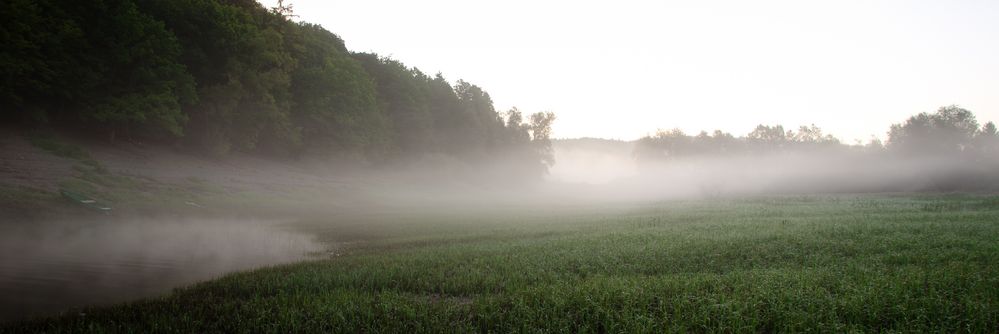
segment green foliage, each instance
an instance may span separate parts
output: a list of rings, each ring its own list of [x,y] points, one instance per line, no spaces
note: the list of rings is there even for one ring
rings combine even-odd
[[[35,134],[29,137],[29,141],[33,145],[57,156],[78,160],[91,159],[90,155],[84,150],[78,146],[64,143],[58,140],[53,136],[49,134]]]
[[[179,62],[180,46],[176,38],[165,29],[162,23],[148,15],[140,12],[134,2],[125,0],[108,0],[75,6],[88,21],[82,25],[95,55],[88,60],[89,65],[100,70],[101,77],[89,91],[84,93],[84,118],[108,125],[113,130],[129,131],[132,124],[145,126],[155,131],[163,130],[173,135],[182,135],[182,124],[188,119],[181,111],[181,105],[191,103],[195,100],[193,79]]]
[[[105,168],[98,161],[94,159],[82,148],[78,146],[60,141],[53,135],[46,133],[35,133],[28,138],[30,143],[35,146],[51,153],[57,156],[76,160],[86,166],[92,171],[100,173],[106,172]]]
[[[281,156],[314,155],[376,161],[391,159],[419,159],[422,155],[443,153],[471,162],[482,162],[501,155],[513,145],[529,146],[513,138],[522,135],[521,129],[507,129],[486,91],[460,79],[454,86],[440,75],[431,78],[394,60],[371,54],[350,54],[339,37],[317,25],[290,21],[294,15],[290,4],[268,9],[251,0],[103,0],[89,3],[64,0],[13,0],[0,3],[0,35],[5,42],[0,47],[0,107],[14,112],[5,113],[5,120],[45,122],[68,128],[84,126],[113,140],[120,134],[137,139],[182,143],[219,157],[234,151]]]
[[[85,34],[78,22],[65,12],[57,1],[12,0],[0,2],[0,40],[4,41],[0,46],[0,108],[4,109],[3,117],[15,120],[45,121],[48,117],[48,111],[70,105],[74,99],[79,97],[78,86],[87,85],[96,75],[93,69],[83,65],[79,52],[90,49],[85,40]]]
[[[429,153],[444,153],[471,163],[485,164],[503,170],[496,172],[504,175],[531,179],[542,176],[553,162],[550,140],[551,126],[555,119],[553,113],[537,113],[529,122],[525,122],[523,114],[515,108],[505,114],[505,118],[495,111],[491,97],[481,88],[462,79],[452,86],[440,73],[432,78],[415,69],[406,68],[401,62],[371,54],[353,54],[374,80],[379,104],[388,118],[393,140],[393,151],[399,152],[402,157],[415,157]]]
[[[299,46],[296,56],[300,64],[292,75],[293,115],[296,124],[302,127],[304,140],[310,149],[338,152],[350,152],[377,157],[385,153],[389,144],[389,123],[378,104],[375,85],[360,64],[349,55],[338,37],[317,25],[301,24],[296,26]]]
[[[400,62],[389,58],[382,58],[375,54],[355,53],[354,57],[364,68],[373,81],[377,90],[378,103],[388,118],[393,131],[392,146],[402,154],[416,156],[427,153],[438,151],[434,128],[434,119],[432,118],[429,91],[429,78],[421,72],[415,69],[410,69]]]
[[[149,131],[149,135],[180,135],[186,118],[180,106],[194,101],[194,82],[178,60],[180,49],[176,38],[165,29],[161,23],[138,9],[134,2],[127,0],[110,0],[84,3],[60,0],[5,3],[0,11],[5,18],[1,34],[11,37],[10,52],[3,52],[4,105],[33,119],[55,118],[92,124],[94,129],[113,135],[118,132]]]
[[[183,45],[183,60],[198,83],[198,95],[200,103],[187,109],[192,121],[189,140],[215,154],[223,155],[232,150],[246,151],[269,150],[298,145],[300,139],[299,130],[290,121],[291,95],[291,73],[297,63],[288,50],[289,44],[285,32],[290,24],[257,5],[197,0],[179,1],[141,0],[141,6],[164,21],[167,27],[176,34]]]

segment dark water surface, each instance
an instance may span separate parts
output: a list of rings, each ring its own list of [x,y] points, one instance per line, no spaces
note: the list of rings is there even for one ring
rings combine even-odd
[[[174,288],[214,278],[230,272],[301,260],[322,251],[324,247],[307,234],[295,232],[280,223],[264,221],[212,219],[198,220],[156,220],[60,222],[0,225],[0,322],[77,310],[87,305],[103,305],[165,294]]]

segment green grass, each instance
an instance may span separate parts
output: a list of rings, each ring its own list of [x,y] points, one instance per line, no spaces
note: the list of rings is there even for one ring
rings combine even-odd
[[[59,188],[94,198],[111,205],[116,209],[128,209],[132,210],[153,209],[166,212],[187,211],[192,208],[187,203],[203,202],[207,198],[227,198],[232,196],[225,196],[222,189],[204,180],[196,178],[189,178],[181,182],[162,182],[155,179],[124,175],[111,172],[103,168],[93,168],[81,165],[74,166],[78,174],[59,183]]]
[[[100,173],[105,173],[106,169],[96,160],[92,158],[88,152],[81,147],[61,141],[51,134],[42,132],[34,133],[28,137],[29,142],[33,145],[46,151],[54,155],[62,157],[76,160],[83,165],[83,168]]]
[[[10,325],[6,331],[87,332],[121,331],[136,332],[592,332],[999,332],[999,197],[964,195],[930,196],[809,196],[658,203],[645,205],[535,209],[498,208],[487,211],[358,216],[334,221],[316,220],[299,225],[326,241],[356,241],[348,248],[335,250],[341,256],[235,274],[177,291],[169,296],[54,318]]]
[[[59,203],[61,199],[58,194],[53,193],[38,189],[29,187],[0,184],[0,207],[13,212],[10,214],[14,216],[21,213],[20,211],[43,210],[54,204]]]

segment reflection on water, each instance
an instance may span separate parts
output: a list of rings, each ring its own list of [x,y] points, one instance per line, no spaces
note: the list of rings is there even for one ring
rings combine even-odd
[[[173,288],[213,278],[229,272],[299,260],[324,248],[309,236],[289,231],[271,222],[216,220],[163,221],[65,222],[0,227],[0,321],[56,313],[87,305],[100,305],[164,294]]]

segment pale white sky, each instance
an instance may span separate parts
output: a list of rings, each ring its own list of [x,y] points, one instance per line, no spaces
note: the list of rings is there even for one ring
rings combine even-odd
[[[391,57],[430,74],[441,72],[450,80],[464,79],[489,91],[499,111],[515,106],[526,112],[550,110],[559,116],[554,128],[555,137],[594,137],[633,139],[661,128],[680,128],[690,133],[718,128],[742,136],[758,124],[782,124],[787,128],[814,123],[845,141],[884,136],[889,126],[921,111],[935,111],[939,106],[957,104],[975,112],[980,122],[999,121],[999,0],[867,1],[536,1],[380,1],[290,0],[301,20],[320,24],[342,37],[352,51],[374,52]],[[277,0],[262,0],[269,7]]]

